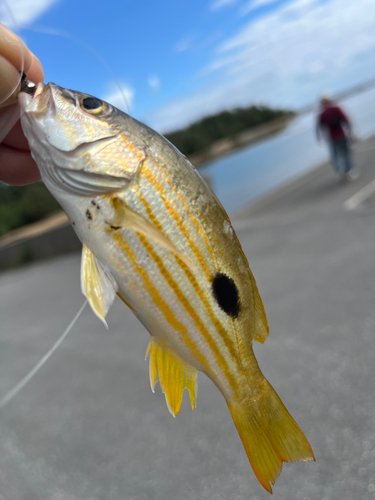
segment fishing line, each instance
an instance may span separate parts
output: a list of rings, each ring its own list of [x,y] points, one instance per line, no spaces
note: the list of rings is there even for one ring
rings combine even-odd
[[[107,62],[94,48],[79,38],[64,31],[46,27],[36,25],[31,28],[24,28],[24,30],[48,35],[59,36],[68,39],[81,46],[93,54],[111,76],[120,93],[123,100],[125,104],[128,114],[130,114],[130,106],[124,90],[111,66]]]
[[[0,101],[0,108],[3,109],[1,114],[0,121],[0,144],[17,122],[20,116],[20,109],[17,101],[11,104],[5,102],[15,93],[16,89],[20,87],[22,76],[24,68],[24,59],[25,55],[22,43],[20,46],[21,54],[21,62],[20,75],[19,80],[14,89],[9,92],[9,94]],[[20,29],[16,21],[12,11],[7,1],[8,0],[2,0],[2,3],[8,16],[18,35],[20,35]]]
[[[52,347],[43,357],[18,384],[0,399],[0,409],[4,408],[31,380],[48,360],[54,352],[60,345],[78,320],[88,301],[85,301],[76,315],[60,337]],[[80,39],[74,36],[59,30],[38,26],[34,28],[27,28],[27,31],[38,32],[43,34],[59,36],[66,38],[82,46],[96,57],[112,77],[119,90],[128,112],[130,113],[130,107],[124,91],[113,70],[101,55],[95,51],[92,47]],[[0,143],[12,128],[17,121],[20,115],[19,106],[12,106],[9,113],[3,113],[2,120],[0,119]],[[20,35],[20,29],[7,0],[3,0],[2,3],[11,22],[9,24],[16,28],[17,35]],[[21,83],[24,66],[24,53],[23,46],[20,44],[21,52],[21,65],[20,78],[17,85],[0,103],[0,109],[4,103],[14,92]],[[4,126],[1,121],[5,122]]]
[[[30,381],[37,373],[50,357],[53,353],[60,345],[68,334],[79,318],[84,309],[87,304],[87,301],[85,301],[74,318],[60,337],[52,347],[22,380],[2,398],[0,400],[0,409],[4,408]]]
[[[0,108],[8,98],[12,96],[14,92],[20,84],[21,82],[22,75],[24,68],[24,52],[23,47],[24,46],[20,45],[21,55],[21,62],[20,75],[19,80],[16,86],[4,99],[0,101]],[[20,29],[15,19],[7,1],[8,0],[2,0],[6,11],[8,11],[6,13],[9,17],[11,21],[10,25],[11,23],[15,28],[15,32],[16,30],[19,37],[20,33]]]
[[[36,26],[32,28],[23,28],[23,30],[49,35],[59,36],[70,40],[80,45],[93,54],[110,75],[120,94],[124,102],[126,111],[130,114],[130,105],[123,88],[111,66],[107,62],[95,49],[79,38],[61,30],[40,26]],[[4,110],[0,119],[0,143],[1,143],[19,119],[20,115],[19,105],[15,104],[7,110]],[[2,5],[4,6],[6,13],[10,20],[8,23],[21,39],[20,34],[21,30],[9,5],[7,0],[2,0]],[[4,99],[0,101],[0,108],[7,107],[9,104],[4,104],[19,86],[21,82],[22,74],[24,67],[24,52],[22,44],[21,47],[21,58],[20,79],[15,87]]]

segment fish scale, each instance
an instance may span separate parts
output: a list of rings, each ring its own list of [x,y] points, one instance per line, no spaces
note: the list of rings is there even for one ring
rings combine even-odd
[[[191,164],[162,136],[108,104],[81,92],[63,89],[51,83],[41,84],[33,91],[21,92],[18,98],[22,109],[22,126],[46,186],[62,205],[83,245],[81,272],[81,288],[95,313],[103,322],[117,293],[132,310],[151,334],[148,350],[151,389],[159,380],[170,413],[175,417],[180,410],[184,389],[189,391],[192,408],[197,404],[197,371],[203,371],[223,394],[255,475],[264,488],[270,493],[284,462],[313,460],[314,455],[306,438],[260,370],[251,345],[254,340],[263,343],[268,335],[267,318],[253,275],[225,210]]]
[[[204,315],[207,319],[202,326],[206,331],[208,338],[209,336],[209,331],[215,331],[214,324],[214,320],[217,324],[218,320],[214,315],[213,309],[217,309],[217,305],[213,303],[210,283],[209,279],[215,271],[213,267],[209,268],[204,257],[201,252],[201,247],[194,243],[190,242],[189,233],[191,234],[193,227],[186,228],[184,221],[190,221],[189,217],[184,217],[185,208],[180,201],[180,207],[177,202],[173,212],[179,223],[176,228],[180,237],[182,232],[185,237],[185,241],[188,241],[190,249],[192,243],[194,244],[194,251],[193,253],[199,263],[202,261],[204,269],[203,269],[206,273],[205,279],[203,282],[204,287],[199,285],[196,280],[200,278],[200,272],[195,280],[196,284],[196,288],[199,288],[200,294],[198,295],[195,289],[193,294],[190,295],[190,300],[185,290],[189,290],[189,285],[192,286],[191,279],[188,279],[186,271],[180,272],[180,277],[174,281],[183,282],[183,286],[178,287],[176,283],[174,285],[174,290],[178,289],[179,294],[183,296],[185,300],[185,303],[192,304],[190,308],[185,308],[190,316],[194,316],[194,310],[195,308],[201,311],[201,316]],[[226,347],[224,339],[219,336],[216,340],[220,345],[220,351],[225,350]],[[171,204],[168,190],[166,190],[164,204]],[[173,271],[170,269],[170,274],[178,269],[178,263],[174,262],[173,265]],[[169,212],[162,206],[160,211],[164,214]],[[209,318],[207,307],[203,304],[206,303],[211,312],[211,318]],[[194,329],[190,328],[191,335],[193,335]],[[229,326],[227,317],[226,319],[227,327]],[[157,165],[155,169],[160,170]],[[150,173],[146,177],[150,178]],[[152,219],[155,220],[155,214]],[[163,225],[159,223],[162,229]],[[211,298],[211,304],[208,303]],[[162,190],[163,186],[159,185]],[[140,174],[142,178],[142,170]],[[140,186],[142,186],[142,182],[140,182]],[[182,249],[185,245],[181,245]],[[177,294],[175,291],[175,295],[177,298]],[[201,298],[203,294],[203,301]],[[238,375],[236,372],[234,376]],[[170,217],[174,218],[171,214]],[[214,317],[212,322],[212,317]]]
[[[147,176],[143,174],[143,166],[139,176],[139,187],[135,192],[139,197],[143,191],[154,201],[154,205],[149,204],[143,195],[142,198],[149,208],[144,215],[150,217],[153,222],[163,230],[166,227],[170,228],[174,226],[169,232],[173,240],[173,231],[175,231],[180,238],[184,240],[179,242],[182,249],[188,248],[190,251],[189,257],[193,261],[195,256],[197,265],[203,263],[201,271],[205,271],[208,276],[213,275],[214,267],[210,270],[206,262],[213,252],[210,247],[206,248],[204,240],[199,244],[194,243],[195,252],[191,250],[191,244],[189,236],[194,229],[194,225],[191,221],[192,209],[187,213],[187,206],[180,198],[176,196],[174,212],[183,226],[183,238],[181,238],[181,229],[174,218],[165,207],[166,203],[171,206],[172,193],[176,193],[172,183],[165,183],[165,178],[161,177],[160,181],[164,181],[164,185],[159,184],[159,189],[164,191],[164,199],[150,195],[150,189],[154,185],[151,183],[144,185],[143,178],[156,180],[150,171]],[[194,299],[197,303],[200,300],[190,280],[186,278],[186,271],[181,270],[177,281],[185,284],[179,286],[184,290],[183,294],[186,298],[188,302],[192,303],[201,310],[203,315],[207,317],[206,324],[207,330],[212,330],[214,325],[208,314],[205,307],[202,308],[202,300],[198,303],[194,304]],[[206,285],[209,283],[206,279],[203,284],[205,285],[205,302],[212,298],[211,287]],[[170,273],[176,273],[176,263],[175,258],[172,258]],[[159,222],[160,218],[154,215],[160,213],[163,215],[163,223]],[[157,164],[154,169],[158,172],[162,172],[162,169]],[[215,303],[210,303],[210,309],[217,307]],[[168,267],[168,260],[164,259],[164,267]],[[193,333],[193,327],[188,329]],[[224,342],[221,348],[225,349]],[[198,282],[195,287],[199,287]],[[200,290],[204,289],[201,285]],[[205,250],[204,254],[201,249]],[[189,289],[190,293],[186,293]]]

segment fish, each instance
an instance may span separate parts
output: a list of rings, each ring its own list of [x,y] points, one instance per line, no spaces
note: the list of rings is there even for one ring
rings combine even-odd
[[[62,206],[82,244],[81,290],[96,315],[103,323],[116,295],[129,307],[150,333],[147,351],[151,389],[159,382],[171,415],[178,415],[185,388],[189,393],[192,410],[196,407],[198,371],[209,377],[224,397],[255,475],[262,486],[270,493],[284,462],[315,460],[310,444],[259,367],[253,351],[253,340],[264,344],[269,332],[266,314],[255,280],[230,220],[222,205],[194,167],[173,145],[155,131],[104,101],[88,94],[60,87],[53,83],[24,86],[19,95],[22,128],[46,186]]]

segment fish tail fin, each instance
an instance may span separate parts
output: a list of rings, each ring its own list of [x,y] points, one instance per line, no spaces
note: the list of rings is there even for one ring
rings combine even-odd
[[[309,443],[303,433],[286,408],[268,381],[262,375],[263,381],[257,395],[253,394],[240,402],[227,402],[234,422],[243,444],[250,463],[259,482],[268,492],[272,493],[272,487],[280,473],[284,462],[316,460]]]

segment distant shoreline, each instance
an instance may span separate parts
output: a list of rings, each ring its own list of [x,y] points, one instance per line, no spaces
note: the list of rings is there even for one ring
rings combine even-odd
[[[284,129],[297,115],[293,113],[289,113],[284,116],[265,123],[257,127],[250,128],[243,131],[233,137],[224,138],[215,142],[204,152],[188,156],[188,160],[197,168],[203,167],[207,163],[231,153],[238,149],[245,147],[260,141]]]
[[[329,160],[325,160],[317,163],[306,170],[296,174],[283,182],[279,183],[272,188],[264,192],[259,196],[250,201],[231,214],[232,221],[237,223],[242,221],[256,218],[262,210],[266,208],[276,200],[289,194],[307,184],[327,170],[333,169]],[[367,147],[373,143],[373,147],[375,152],[375,132],[358,141],[353,149],[353,153],[364,151]],[[360,147],[365,147],[364,150]]]
[[[0,271],[35,260],[52,257],[73,251],[79,251],[82,246],[75,234],[65,213],[61,211],[37,222],[9,232],[0,238]],[[263,193],[258,197],[236,210],[231,216],[236,230],[241,228],[243,223],[247,224],[249,220],[254,220],[262,209],[266,207],[276,199],[291,192],[309,182],[328,168],[328,162],[324,161],[293,177],[284,182],[278,184],[272,189]],[[375,140],[375,135],[371,135],[362,141],[363,146]]]

